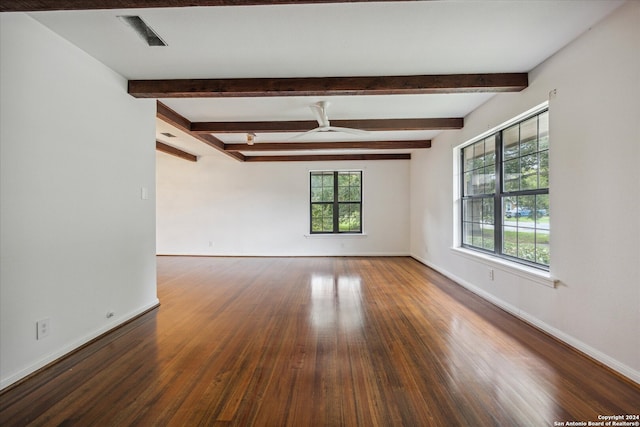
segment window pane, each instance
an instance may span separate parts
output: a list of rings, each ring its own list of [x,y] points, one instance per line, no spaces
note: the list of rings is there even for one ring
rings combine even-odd
[[[345,232],[348,231],[360,231],[360,204],[345,204],[343,203],[339,205],[339,231]]]
[[[517,256],[517,247],[518,243],[517,236],[517,227],[504,226],[503,229],[503,242],[502,240],[503,254],[511,256]]]
[[[472,172],[468,172],[464,174],[464,180],[463,195],[473,195],[472,178]]]
[[[517,199],[517,214],[518,222],[521,223],[528,222],[533,223],[533,218],[535,207],[535,196],[518,196]]]
[[[483,198],[462,200],[463,208],[463,231],[462,242],[463,244],[489,250],[494,250],[494,236],[495,232],[494,227],[494,201],[492,197],[487,197]]]
[[[537,195],[536,198],[536,227],[540,229],[541,228],[549,228],[549,195]]]
[[[548,151],[543,151],[539,153],[539,188],[549,188],[549,166]]]
[[[472,241],[472,224],[467,222],[463,223],[463,244],[471,245]]]
[[[320,205],[312,205],[312,231],[317,232],[321,232],[322,230],[322,206]]]
[[[480,169],[465,174],[465,195],[474,195],[483,194],[484,190],[484,169]]]
[[[539,230],[536,233],[536,258],[535,262],[548,266],[550,261],[549,238],[549,231]]]
[[[360,173],[344,172],[338,173],[338,188],[339,190],[338,201],[360,201]]]
[[[517,203],[517,196],[509,196],[503,198],[503,206],[505,211],[514,208]]]
[[[520,162],[518,158],[503,163],[503,187],[505,192],[519,191],[520,179]]]
[[[481,224],[476,223],[472,223],[473,234],[472,241],[472,245],[478,247],[482,248],[482,238],[483,240]]]
[[[485,186],[485,181],[484,168],[475,171],[474,174],[473,178],[474,190],[474,194],[484,194]]]
[[[333,204],[312,204],[312,231],[317,232],[329,232],[333,231]]]
[[[520,228],[518,231],[518,258],[520,258],[528,261],[535,262],[535,234],[533,230]]]
[[[311,192],[311,201],[313,202],[322,201],[322,188],[314,187],[312,185]]]
[[[321,200],[319,201],[328,202],[332,202],[334,199],[334,191],[333,187],[323,187],[322,190]]]
[[[536,116],[520,124],[520,156],[533,153],[537,151],[537,132],[538,120]]]
[[[474,199],[472,202],[472,218],[473,222],[479,223],[482,219],[482,199]]]
[[[463,149],[464,167],[464,171],[469,171],[473,169],[473,161],[474,149],[473,145],[469,145],[471,146],[468,146]]]
[[[539,154],[535,153],[530,155],[524,156],[520,159],[520,190],[533,189],[538,189],[538,155]]]
[[[511,197],[503,198],[503,210],[504,214],[503,225],[503,254],[547,266],[549,261],[549,239],[550,235],[548,213],[548,194]]]
[[[506,221],[510,219],[515,217],[516,199],[515,197],[508,197],[504,198],[503,197],[502,206],[503,217],[503,221],[506,225]]]
[[[314,202],[322,201],[325,202],[333,202],[333,177],[332,173],[320,172],[311,172],[311,201]]]
[[[494,224],[494,200],[491,198],[487,198],[483,199],[483,215],[482,222],[488,224]]]
[[[350,191],[350,187],[339,186],[338,189],[338,201],[349,201]]]
[[[322,178],[322,186],[325,187],[333,187],[333,174],[331,173],[323,173]]]
[[[516,125],[504,130],[502,134],[503,142],[503,159],[508,160],[517,157],[519,154],[519,125]]]
[[[548,149],[549,137],[549,122],[548,111],[539,115],[539,142],[538,146],[540,151]]]
[[[494,228],[492,225],[488,225],[484,224],[486,225],[482,225],[483,240],[482,247],[485,249],[493,251],[494,249]]]
[[[496,156],[495,151],[495,135],[493,135],[485,140],[485,166],[494,165]]]
[[[470,200],[466,199],[462,199],[462,205],[463,221],[471,221],[471,219]]]
[[[474,160],[473,165],[474,169],[480,168],[484,167],[484,141],[481,141],[474,144],[473,143],[474,151]]]
[[[495,167],[493,165],[489,167],[485,167],[484,172],[484,189],[483,194],[495,194]]]

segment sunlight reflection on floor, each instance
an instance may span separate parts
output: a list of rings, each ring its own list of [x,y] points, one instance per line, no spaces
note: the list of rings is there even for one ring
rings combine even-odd
[[[451,376],[448,382],[452,390],[456,390],[463,396],[467,390],[484,390],[485,395],[479,398],[500,407],[495,408],[498,414],[505,408],[510,408],[510,416],[517,425],[542,425],[556,418],[557,407],[554,401],[555,396],[549,395],[548,390],[555,390],[547,382],[553,382],[556,376],[554,370],[532,353],[502,353],[500,348],[523,348],[515,344],[507,346],[503,345],[499,348],[490,343],[513,339],[479,318],[477,324],[471,325],[454,317],[450,324],[448,346],[449,354],[446,359]],[[466,396],[465,399],[477,399],[478,396]]]
[[[361,295],[361,278],[357,276],[312,275],[311,280],[311,302],[310,321],[314,328],[321,330],[329,328],[337,328],[348,331],[361,328],[364,320]]]

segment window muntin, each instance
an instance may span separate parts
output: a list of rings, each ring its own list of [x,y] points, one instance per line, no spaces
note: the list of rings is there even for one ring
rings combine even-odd
[[[318,171],[310,173],[311,233],[362,233],[362,171]]]
[[[461,173],[462,187],[461,220],[462,224],[461,243],[463,247],[479,250],[545,269],[549,268],[549,164],[548,111],[544,110],[461,149]]]

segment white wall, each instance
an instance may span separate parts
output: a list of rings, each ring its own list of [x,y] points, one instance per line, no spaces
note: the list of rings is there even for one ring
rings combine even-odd
[[[157,254],[288,256],[323,255],[407,255],[409,251],[409,161],[242,163],[214,152],[193,163],[162,153],[157,153]],[[363,223],[365,236],[337,236],[309,237],[309,171],[319,169],[334,170],[363,169]]]
[[[436,139],[431,150],[415,156],[411,163],[411,254],[490,300],[559,337],[640,383],[640,227],[638,221],[640,204],[640,1],[628,3],[530,73],[530,86],[522,93],[497,95],[466,118],[464,130],[447,133]],[[453,153],[452,148],[547,100],[549,92],[557,88],[557,95],[550,100],[550,147],[551,272],[559,281],[557,288],[546,287],[504,269],[496,269],[495,280],[489,280],[485,263],[468,259],[452,251],[453,203]]]
[[[0,215],[1,246],[0,259],[0,388],[5,387],[127,319],[157,304],[155,280],[155,208],[154,195],[155,105],[152,100],[137,100],[127,95],[124,79],[24,14],[4,12],[0,17]],[[50,336],[36,341],[36,320],[50,318]],[[149,200],[141,200],[141,186],[150,189]],[[112,319],[105,318],[108,310],[116,312]]]

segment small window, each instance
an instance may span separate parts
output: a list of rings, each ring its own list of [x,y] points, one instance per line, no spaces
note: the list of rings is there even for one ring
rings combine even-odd
[[[549,140],[548,111],[545,109],[498,131],[461,149],[461,203],[462,247],[490,253],[548,270],[550,257],[549,198]]]
[[[310,173],[310,199],[311,233],[362,233],[362,171],[315,171]]]

